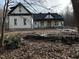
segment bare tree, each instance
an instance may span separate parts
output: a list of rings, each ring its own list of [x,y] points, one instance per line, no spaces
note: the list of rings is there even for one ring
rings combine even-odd
[[[0,47],[2,47],[3,43],[4,31],[4,27],[6,18],[8,14],[8,10],[9,4],[11,1],[12,0],[5,0],[5,3],[3,9],[3,18],[2,23],[1,36],[0,43]]]
[[[75,20],[74,18],[75,22],[76,20],[76,25],[78,28],[79,31],[79,0],[71,0],[72,2],[73,7],[74,11]]]
[[[71,10],[69,6],[68,5],[65,9],[64,13],[63,13],[65,24],[65,26],[75,26],[75,24],[73,12],[71,12]]]
[[[1,30],[2,18],[3,17],[2,12],[3,14],[2,9],[0,9],[0,32]]]
[[[9,0],[5,0],[5,4],[3,10],[3,20],[2,25],[1,36],[0,43],[0,47],[2,47],[3,40],[4,30],[4,26],[5,20],[7,15],[8,7]]]

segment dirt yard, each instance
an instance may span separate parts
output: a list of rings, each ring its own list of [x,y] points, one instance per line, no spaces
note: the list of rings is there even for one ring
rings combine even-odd
[[[67,45],[65,45],[61,43],[55,43],[48,41],[34,40],[36,41],[32,40],[34,41],[28,40],[24,40],[22,46],[20,48],[13,50],[4,50],[6,51],[2,50],[4,51],[0,53],[0,59],[79,59],[79,44]]]
[[[20,48],[13,50],[8,50],[2,49],[4,50],[0,51],[0,59],[79,59],[79,43],[75,44],[77,43],[70,45],[65,45],[67,44],[57,42],[45,41],[43,39],[39,40],[30,40],[24,39],[22,42],[21,46],[20,47]],[[57,34],[61,32],[61,30],[54,30],[48,29],[50,30],[40,30],[26,31],[19,31],[13,32],[5,33],[5,35],[11,35],[20,34],[25,35],[30,33],[45,34]]]
[[[20,34],[24,34],[25,32],[25,34],[29,33],[33,33],[42,34],[57,34],[61,32],[61,30],[57,29],[40,29],[42,30],[38,29],[40,30],[33,30],[23,31],[19,31],[7,32],[6,31],[5,35],[9,34],[7,35],[11,34],[10,35]]]

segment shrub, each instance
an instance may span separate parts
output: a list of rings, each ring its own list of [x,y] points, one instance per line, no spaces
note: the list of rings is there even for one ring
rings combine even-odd
[[[4,46],[8,49],[15,49],[20,47],[21,40],[19,35],[14,35],[16,36],[10,36],[6,38],[5,38],[4,42]]]

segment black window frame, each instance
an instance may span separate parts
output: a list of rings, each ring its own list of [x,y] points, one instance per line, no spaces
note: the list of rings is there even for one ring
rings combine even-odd
[[[14,25],[17,25],[17,19],[15,17],[14,21]]]
[[[23,24],[26,25],[27,25],[26,20],[28,20],[24,18],[23,20]]]

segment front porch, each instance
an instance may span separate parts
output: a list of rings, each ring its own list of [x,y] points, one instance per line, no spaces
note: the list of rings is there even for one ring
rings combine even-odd
[[[34,27],[33,25],[34,29],[58,29],[56,28],[60,29],[58,28],[62,29],[64,26],[64,21],[56,21],[52,20],[54,21],[34,21]]]

